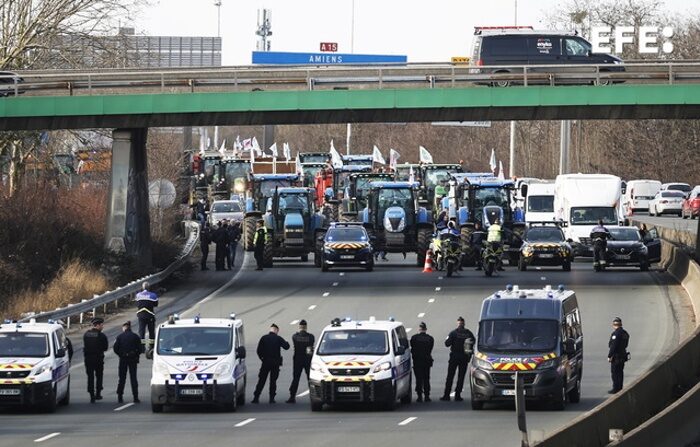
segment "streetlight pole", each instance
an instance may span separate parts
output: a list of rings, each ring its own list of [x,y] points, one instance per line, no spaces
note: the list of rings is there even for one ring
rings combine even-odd
[[[352,0],[351,26],[351,45],[350,54],[354,53],[354,42],[355,20],[355,0]],[[352,126],[348,121],[346,131],[346,154],[349,155],[350,153]]]
[[[510,125],[510,135],[509,168],[509,177],[512,178],[515,176],[515,144],[516,122],[513,120],[511,120]],[[514,25],[517,26],[517,0],[514,0]]]
[[[217,37],[221,37],[221,12],[222,0],[217,0],[213,3],[217,8]]]

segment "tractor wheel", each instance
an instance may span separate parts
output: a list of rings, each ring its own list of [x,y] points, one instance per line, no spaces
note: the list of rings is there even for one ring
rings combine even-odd
[[[425,262],[426,253],[429,248],[431,240],[432,234],[430,229],[426,228],[419,228],[417,236],[417,250],[416,248],[417,256],[417,266],[423,266]]]
[[[266,268],[272,268],[273,266],[273,246],[271,242],[266,242],[264,249],[263,256],[263,266]]]
[[[255,216],[249,216],[244,218],[244,250],[250,252],[254,251],[254,234],[255,236],[257,217]]]
[[[340,216],[340,222],[355,222],[357,219],[357,214],[353,213],[342,212]]]
[[[473,227],[467,225],[460,227],[460,239],[462,251],[465,255],[463,258],[463,267],[472,267],[476,266],[476,261],[475,256],[471,248],[469,243],[470,237],[473,232]]]

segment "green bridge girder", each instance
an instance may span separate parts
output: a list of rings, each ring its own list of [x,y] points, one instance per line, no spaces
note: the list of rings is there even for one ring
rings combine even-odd
[[[625,119],[700,119],[700,84],[656,85],[626,84],[610,86],[542,86],[499,88],[478,87],[466,88],[333,90],[132,94],[61,96],[28,96],[0,98],[0,130],[64,129],[85,128],[135,128],[181,126],[332,123],[359,122],[411,122],[489,120]]]

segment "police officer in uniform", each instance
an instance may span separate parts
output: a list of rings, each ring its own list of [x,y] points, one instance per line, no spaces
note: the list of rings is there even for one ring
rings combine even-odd
[[[419,332],[411,337],[410,342],[414,373],[416,381],[417,402],[421,402],[425,399],[425,402],[430,402],[430,370],[433,364],[432,352],[434,345],[434,338],[427,333],[427,323],[421,322],[419,326]]]
[[[84,360],[87,377],[87,387],[91,403],[102,399],[101,392],[103,388],[104,354],[109,348],[108,338],[102,333],[104,322],[103,318],[94,318],[91,322],[93,327],[85,333],[83,337],[84,349]]]
[[[609,346],[608,361],[611,365],[611,373],[613,385],[611,390],[608,391],[609,394],[614,394],[618,392],[623,388],[624,372],[624,365],[628,358],[627,348],[629,341],[629,334],[622,328],[622,322],[620,317],[616,317],[613,321],[612,326],[614,330],[611,335],[608,346]]]
[[[128,321],[122,325],[122,333],[117,337],[113,347],[114,352],[119,358],[117,395],[119,403],[123,403],[123,395],[125,387],[127,370],[129,374],[133,398],[134,403],[139,403],[138,392],[137,367],[142,349],[141,338],[131,331],[131,322]]]
[[[444,395],[439,399],[443,401],[449,401],[455,372],[459,371],[455,391],[455,401],[463,401],[461,394],[468,365],[472,355],[475,338],[472,332],[465,328],[465,320],[460,316],[457,320],[457,328],[452,331],[445,340],[445,346],[450,348],[450,354]]]
[[[473,255],[476,263],[476,270],[482,270],[482,254],[483,244],[486,239],[487,235],[483,230],[479,221],[474,224],[474,230],[471,234],[469,238],[469,244],[472,250]]]
[[[302,371],[305,371],[308,381],[313,350],[315,343],[315,336],[307,331],[307,321],[302,319],[299,323],[299,331],[292,336],[292,343],[294,347],[293,362],[293,378],[290,387],[290,396],[286,403],[296,403],[295,399]]]
[[[276,324],[272,324],[269,333],[260,338],[257,348],[257,354],[262,362],[258,377],[258,381],[254,393],[254,399],[250,402],[255,404],[259,403],[259,397],[264,387],[268,374],[270,377],[269,394],[270,398],[269,403],[275,403],[276,383],[282,363],[281,349],[287,350],[291,347],[288,342],[278,335],[279,328]]]
[[[149,286],[149,282],[144,282],[142,285],[142,291],[136,295],[137,311],[137,315],[139,323],[139,337],[141,338],[143,347],[142,346],[143,352],[147,352],[149,348],[153,346],[155,338],[155,308],[158,304],[158,296],[154,293],[148,290]],[[145,338],[146,329],[148,329],[149,338],[147,341]]]
[[[256,270],[260,271],[263,270],[264,262],[264,251],[267,234],[266,229],[264,225],[264,220],[261,219],[257,221],[256,230],[254,237],[254,255],[257,265]]]
[[[209,225],[205,223],[202,227],[200,233],[200,250],[202,255],[201,260],[201,270],[209,270],[207,266],[207,261],[209,253],[209,247],[212,241],[212,233]]]

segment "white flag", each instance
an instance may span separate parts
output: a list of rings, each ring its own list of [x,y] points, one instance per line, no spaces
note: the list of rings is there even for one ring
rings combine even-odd
[[[287,163],[291,158],[291,150],[289,145],[286,141],[284,144],[283,142],[283,154],[286,159]]]
[[[219,147],[219,152],[223,155],[225,154],[226,150],[226,141],[225,138],[222,142],[220,149]]]
[[[240,155],[243,149],[243,147],[240,140],[240,136],[238,134],[237,136],[233,146],[234,152],[234,154],[236,154]]]
[[[499,161],[499,170],[498,179],[501,180],[505,180],[505,177],[503,165],[502,161]]]
[[[493,148],[492,151],[491,156],[489,164],[491,171],[493,175],[496,175],[497,162],[496,157],[495,151]]]
[[[431,154],[429,153],[427,149],[422,146],[419,146],[419,148],[420,162],[426,164],[431,164],[433,163],[433,159]]]
[[[252,144],[252,140],[250,139],[246,139],[248,140],[244,140],[244,147],[246,146],[246,142],[250,140],[249,146],[250,156],[251,168],[251,172],[254,172],[255,156],[255,151]]]
[[[242,141],[242,151],[245,152],[252,150],[253,146],[252,145],[252,140],[253,139],[249,138]]]
[[[270,151],[274,159],[278,157],[278,151],[277,146],[275,141],[269,148]]]
[[[296,173],[301,174],[303,174],[303,171],[299,155],[297,153],[297,156],[295,162]]]
[[[375,144],[373,147],[373,163],[377,163],[383,165],[387,164],[386,163],[386,162],[378,147]]]
[[[262,154],[262,152],[256,137],[253,137],[252,140],[251,144],[252,148],[256,153],[257,156],[261,156]]]
[[[389,164],[391,169],[395,171],[398,163],[398,159],[400,158],[400,154],[396,151],[394,149],[390,149],[390,160]]]
[[[206,150],[205,137],[203,129],[204,128],[200,128],[199,131],[200,140],[199,143],[199,150],[200,154],[204,154]]]
[[[333,142],[333,140],[331,140],[330,151],[331,158],[331,162],[333,167],[338,168],[343,166],[343,163],[342,158],[335,148]]]
[[[409,176],[408,181],[412,183],[415,182],[415,178],[414,171],[412,166],[410,166],[409,172]]]

